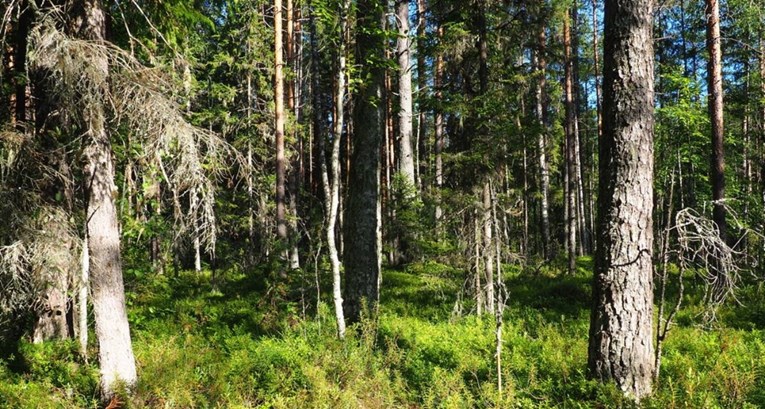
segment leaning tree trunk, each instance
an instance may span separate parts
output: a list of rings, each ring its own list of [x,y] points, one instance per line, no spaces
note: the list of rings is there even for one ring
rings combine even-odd
[[[591,376],[604,381],[612,380],[624,394],[638,400],[650,394],[654,369],[652,326],[653,310],[653,278],[652,267],[653,233],[652,213],[653,205],[653,89],[654,73],[652,28],[653,0],[605,0],[604,82],[604,134],[600,146],[598,236],[589,342],[589,368]]]
[[[347,210],[345,222],[345,236],[350,239],[345,242],[344,257],[346,272],[345,312],[347,320],[352,323],[360,321],[364,305],[374,314],[379,299],[381,258],[380,154],[383,132],[383,114],[382,110],[383,74],[385,39],[383,35],[385,3],[373,0],[359,0],[357,4],[358,17],[356,38],[357,50],[357,61],[368,61],[361,69],[358,95],[354,104],[353,121],[353,149],[349,175]]]

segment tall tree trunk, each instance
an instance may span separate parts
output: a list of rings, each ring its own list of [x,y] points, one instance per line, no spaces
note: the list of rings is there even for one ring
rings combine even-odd
[[[418,149],[419,153],[417,157],[419,165],[417,175],[418,187],[419,191],[423,189],[423,176],[428,173],[430,161],[430,156],[427,148],[428,144],[427,129],[427,112],[424,105],[427,94],[427,77],[425,41],[427,26],[426,14],[427,12],[427,0],[417,0],[417,80],[418,88],[417,92],[418,98]]]
[[[332,272],[333,298],[339,338],[343,339],[345,335],[345,320],[343,310],[343,302],[341,286],[341,264],[336,243],[335,233],[339,201],[339,190],[341,182],[340,165],[340,152],[344,120],[344,106],[346,83],[346,47],[347,17],[350,6],[350,0],[344,0],[340,13],[340,43],[338,53],[338,69],[336,77],[337,85],[335,98],[336,104],[334,118],[334,128],[329,171],[326,162],[326,156],[323,152],[323,141],[322,146],[322,176],[325,198],[325,211],[327,216],[326,231],[326,237]]]
[[[540,209],[542,225],[542,239],[543,255],[548,261],[554,257],[550,233],[549,204],[549,191],[550,187],[549,168],[547,158],[546,127],[545,118],[546,106],[544,89],[546,85],[546,60],[545,56],[546,44],[546,40],[545,27],[544,23],[540,23],[537,39],[538,43],[538,47],[535,53],[537,77],[535,94],[536,100],[536,114],[537,124],[539,131],[537,138],[538,157],[540,177],[541,209]]]
[[[601,140],[603,132],[602,125],[602,99],[601,74],[599,66],[599,55],[600,43],[598,37],[599,27],[598,23],[597,0],[592,0],[593,44],[593,73],[595,85],[597,122],[597,142]],[[589,188],[589,194],[590,198],[589,203],[590,223],[588,227],[591,234],[591,241],[590,245],[592,251],[596,245],[595,224],[594,198],[593,177],[596,171],[595,166],[596,161],[595,157],[597,149],[593,148],[591,152]]]
[[[599,53],[600,43],[598,38],[599,28],[598,23],[597,0],[592,0],[592,20],[593,28],[592,26],[593,38],[593,74],[595,82],[596,100],[597,126],[597,139],[600,140],[602,135],[602,107],[601,103],[602,99],[602,91],[600,77],[601,73],[599,67]]]
[[[286,215],[286,167],[284,131],[285,127],[284,94],[283,58],[282,19],[282,0],[274,0],[274,59],[275,79],[274,88],[275,110],[275,139],[276,161],[276,212],[277,236],[283,260],[287,260],[288,230]]]
[[[708,90],[709,94],[708,105],[712,133],[711,137],[712,143],[711,168],[712,198],[714,202],[714,208],[713,219],[719,228],[720,236],[723,240],[727,240],[726,210],[722,201],[725,196],[725,183],[724,172],[725,168],[724,155],[723,93],[722,84],[722,61],[720,38],[719,5],[718,0],[705,0],[707,24],[706,28],[707,48],[709,54],[708,69]]]
[[[413,128],[412,75],[410,59],[410,43],[409,0],[398,0],[396,7],[396,13],[398,24],[398,34],[396,51],[398,62],[398,80],[399,106],[398,116],[399,136],[399,165],[398,170],[410,188],[415,186],[415,163],[413,151]]]
[[[573,84],[573,95],[575,120],[574,125],[575,134],[574,143],[574,152],[575,182],[577,189],[577,225],[579,236],[579,241],[578,252],[580,256],[591,252],[590,247],[590,239],[586,221],[589,216],[585,209],[585,196],[583,166],[587,144],[583,133],[580,129],[579,124],[581,110],[580,95],[587,95],[587,93],[582,91],[579,74],[580,70],[579,61],[579,36],[577,28],[579,26],[578,1],[574,1],[571,8],[571,19],[573,26],[571,33],[571,48]]]
[[[300,268],[300,261],[298,244],[300,235],[298,230],[299,188],[300,155],[295,155],[295,161],[287,178],[286,197],[289,215],[288,226],[291,238],[289,242],[289,264],[290,270],[296,270]],[[299,60],[295,58],[295,11],[293,7],[293,0],[286,0],[286,33],[285,44],[286,66],[290,67],[290,74],[289,79],[286,83],[286,96],[287,112],[292,112],[295,118],[298,118],[297,90],[296,83]],[[292,126],[293,141],[298,139],[296,133],[297,127]],[[298,146],[295,150],[299,152]]]
[[[653,308],[653,279],[652,262],[653,240],[653,143],[654,75],[652,21],[654,6],[653,0],[605,0],[604,81],[604,132],[600,147],[598,242],[593,289],[593,304],[589,336],[589,369],[592,377],[603,380],[612,380],[624,394],[638,400],[650,394],[654,365],[652,328]]]
[[[441,198],[441,189],[443,185],[443,162],[442,153],[445,143],[443,105],[443,78],[444,62],[443,53],[439,48],[436,55],[435,70],[435,76],[434,81],[436,105],[434,111],[435,143],[434,147],[435,165],[436,203],[435,212],[435,220],[437,232],[440,232],[439,228],[441,224],[442,215]],[[437,34],[439,45],[443,38],[443,26],[439,24],[437,30]]]
[[[571,24],[570,13],[567,11],[564,21],[565,82],[566,142],[566,172],[567,176],[566,203],[568,217],[566,221],[567,230],[568,270],[569,274],[573,274],[576,268],[576,256],[581,245],[577,235],[579,216],[579,209],[577,205],[578,181],[579,170],[577,165],[579,161],[578,152],[578,131],[575,94],[574,73],[571,34]]]
[[[294,34],[295,28],[294,17],[293,0],[285,0],[286,2],[285,14],[286,18],[286,33],[284,46],[286,57],[286,66],[290,68],[290,78],[286,83],[286,96],[287,110],[291,112],[295,109],[296,104],[295,95],[295,68],[296,62],[294,52],[295,37]]]
[[[87,230],[90,261],[91,290],[97,340],[99,345],[100,383],[102,396],[106,399],[113,397],[117,382],[121,381],[130,389],[136,384],[137,377],[125,301],[117,211],[115,204],[114,164],[111,152],[111,144],[106,128],[105,103],[101,101],[92,101],[83,106],[82,113],[83,127],[88,130],[84,145],[84,171],[87,200]],[[97,42],[104,42],[106,17],[100,0],[73,0],[73,18],[71,25],[73,33],[80,38]],[[107,76],[109,69],[107,60],[95,60],[92,64],[102,71],[103,78]]]
[[[381,103],[383,90],[383,65],[385,41],[382,31],[385,24],[384,3],[374,0],[359,0],[357,4],[358,18],[356,38],[356,61],[368,61],[360,70],[360,84],[353,112],[353,151],[348,186],[347,217],[345,221],[345,234],[349,239],[345,244],[344,260],[346,268],[346,297],[345,310],[347,320],[351,323],[359,322],[364,304],[375,316],[379,297],[381,275],[380,186],[380,151],[383,134],[383,115]]]

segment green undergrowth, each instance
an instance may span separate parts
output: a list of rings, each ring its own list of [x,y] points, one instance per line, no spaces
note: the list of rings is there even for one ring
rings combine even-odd
[[[634,407],[614,387],[589,380],[586,375],[589,312],[590,260],[582,259],[577,274],[569,276],[553,274],[554,269],[535,272],[504,266],[509,298],[503,326],[502,393],[498,389],[494,339],[495,321],[490,317],[476,318],[472,301],[460,294],[467,278],[463,272],[433,262],[385,272],[379,322],[352,327],[345,342],[337,339],[328,297],[315,312],[315,301],[300,302],[301,294],[316,291],[268,286],[265,282],[232,272],[217,278],[213,288],[209,274],[182,273],[178,276],[128,276],[129,308],[140,381],[127,406],[135,408],[597,408]],[[714,328],[701,328],[691,281],[684,298],[685,308],[666,341],[660,382],[654,396],[642,404],[649,408],[765,408],[765,335],[762,318],[763,290],[756,285],[743,288],[740,304],[720,310]],[[0,408],[97,408],[97,367],[79,360],[75,342],[37,344],[22,343],[17,354],[0,363]]]

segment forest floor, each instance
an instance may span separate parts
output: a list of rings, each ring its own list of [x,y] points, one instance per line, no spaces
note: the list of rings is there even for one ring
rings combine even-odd
[[[218,285],[212,287],[210,274],[146,275],[127,270],[128,308],[140,379],[135,395],[125,404],[135,408],[470,408],[594,408],[631,407],[613,387],[587,379],[586,372],[591,260],[582,258],[576,275],[562,275],[549,268],[537,273],[506,268],[506,285],[509,297],[504,317],[502,352],[502,393],[498,391],[495,352],[495,322],[492,316],[475,317],[470,300],[461,301],[466,274],[436,263],[413,264],[402,270],[387,270],[384,276],[379,322],[353,327],[344,342],[337,340],[327,292],[317,311],[313,275],[298,276],[287,286],[268,286],[267,281],[232,272],[217,276]],[[746,285],[739,294],[740,303],[719,309],[715,323],[701,326],[703,309],[698,303],[703,287],[689,275],[681,312],[665,344],[661,375],[655,395],[642,406],[653,408],[765,408],[765,291],[761,284]],[[80,361],[74,341],[34,345],[22,342],[15,354],[0,360],[0,408],[97,408],[97,367]],[[673,285],[669,288],[670,309],[674,303]],[[97,355],[94,345],[90,350],[91,362]]]

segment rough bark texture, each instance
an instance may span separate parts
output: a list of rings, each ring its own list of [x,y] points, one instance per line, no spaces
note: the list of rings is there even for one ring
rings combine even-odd
[[[706,33],[707,49],[709,54],[708,69],[708,89],[709,95],[708,106],[712,133],[711,137],[712,143],[711,168],[712,198],[715,202],[713,218],[720,231],[720,236],[723,240],[727,239],[726,211],[720,200],[725,198],[725,183],[724,172],[725,168],[724,155],[723,93],[722,84],[722,73],[719,14],[719,5],[718,0],[706,0],[706,14],[707,22]]]
[[[284,147],[284,129],[285,125],[284,110],[284,89],[282,32],[283,28],[282,19],[282,0],[274,0],[274,40],[275,48],[274,53],[275,81],[274,88],[275,110],[275,138],[276,160],[276,205],[277,237],[281,242],[281,246],[286,246],[288,237],[286,214],[286,163]],[[286,259],[286,250],[284,259]]]
[[[604,133],[600,148],[598,241],[593,289],[593,304],[589,337],[589,369],[592,377],[603,380],[612,380],[628,396],[638,400],[650,394],[654,366],[652,329],[653,301],[652,251],[653,247],[653,124],[654,80],[652,28],[653,0],[605,0],[604,84]]]
[[[135,385],[137,378],[135,360],[133,353],[126,309],[120,250],[120,237],[115,199],[117,189],[114,183],[114,167],[109,137],[106,128],[104,101],[92,100],[83,100],[82,119],[84,128],[88,130],[84,145],[84,171],[87,200],[87,230],[90,261],[90,281],[96,333],[99,346],[99,356],[102,396],[107,399],[113,397],[118,381],[130,389]],[[73,0],[71,28],[74,34],[81,38],[97,42],[104,41],[106,17],[100,0]],[[108,61],[93,61],[93,65],[104,71],[104,78],[108,70]]]
[[[399,0],[396,5],[396,10],[398,25],[397,51],[398,63],[398,82],[399,104],[398,119],[399,133],[399,166],[398,170],[405,179],[408,185],[415,186],[415,163],[413,151],[413,126],[412,75],[410,59],[410,45],[409,0]]]
[[[373,0],[361,0],[357,2],[358,18],[356,61],[365,61],[360,73],[361,82],[354,106],[353,119],[354,124],[352,157],[349,176],[347,210],[345,222],[345,235],[348,239],[345,244],[344,260],[346,268],[346,294],[344,306],[347,320],[351,323],[360,321],[363,304],[374,314],[379,297],[381,257],[380,202],[380,153],[383,134],[382,89],[384,76],[382,62],[384,57],[385,41],[381,33],[384,26],[384,3]]]

